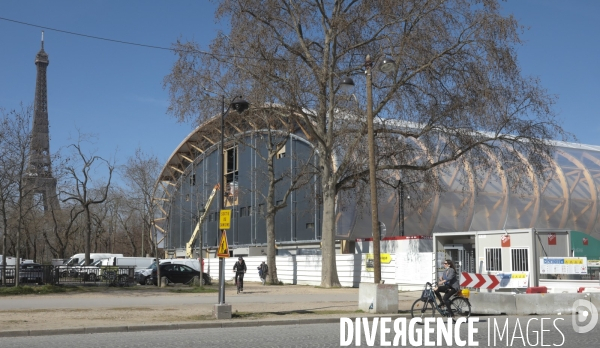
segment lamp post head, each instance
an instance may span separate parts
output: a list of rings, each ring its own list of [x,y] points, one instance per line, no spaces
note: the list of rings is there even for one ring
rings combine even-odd
[[[396,64],[394,60],[390,58],[386,57],[382,62],[380,66],[380,71],[387,73],[394,71],[396,68]]]
[[[345,77],[347,78],[342,79],[339,86],[342,91],[347,92],[351,91],[354,87],[355,85],[353,81],[350,77]]]
[[[249,108],[249,102],[246,101],[246,100],[239,98],[241,99],[234,100],[231,104],[232,109],[239,113],[242,113]]]

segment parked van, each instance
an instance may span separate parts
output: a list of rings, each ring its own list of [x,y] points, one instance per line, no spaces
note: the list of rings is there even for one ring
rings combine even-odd
[[[135,267],[135,270],[148,268],[150,265],[156,261],[156,259],[151,257],[110,257],[102,262],[102,266],[108,266],[131,267]]]
[[[68,277],[66,276],[76,277],[82,274],[89,273],[82,270],[85,264],[85,253],[80,253],[74,255],[65,261],[62,265],[58,266],[59,271],[61,277]],[[90,265],[98,261],[103,259],[107,259],[111,257],[122,257],[124,254],[100,253],[90,253]]]
[[[6,264],[9,266],[14,266],[17,264],[17,260],[16,258],[11,256],[7,256],[6,259]],[[4,264],[3,263],[3,255],[0,255],[0,265]]]
[[[74,255],[65,261],[62,265],[63,266],[75,266],[81,263],[81,261],[85,260],[85,253],[80,253]],[[111,257],[123,257],[123,254],[101,253],[90,253],[90,263],[91,263],[98,260],[99,259],[107,259]]]

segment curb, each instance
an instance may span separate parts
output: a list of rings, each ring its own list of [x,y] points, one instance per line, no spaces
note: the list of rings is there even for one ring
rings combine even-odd
[[[136,325],[126,326],[107,326],[57,329],[29,330],[0,331],[0,337],[13,337],[46,336],[80,334],[109,333],[137,332],[148,331],[198,329],[249,327],[291,325],[316,324],[323,324],[338,323],[341,317],[332,317],[330,318],[316,318],[275,320],[271,319],[248,321],[233,321],[211,322],[185,323]],[[385,315],[379,315],[393,318],[408,317],[409,315],[405,314]],[[364,313],[348,313],[351,314],[357,314],[356,317],[364,317],[371,318],[377,315],[364,315]]]

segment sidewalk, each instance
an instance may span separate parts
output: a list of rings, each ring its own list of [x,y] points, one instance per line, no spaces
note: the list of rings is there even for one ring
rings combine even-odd
[[[226,303],[232,304],[233,316],[232,320],[216,320],[212,318],[212,307],[218,300],[218,293],[207,293],[199,294],[177,293],[149,287],[143,290],[109,289],[105,292],[0,297],[0,337],[109,332],[116,332],[245,326],[280,325],[328,322],[338,322],[340,317],[356,317],[369,315],[358,311],[358,288],[323,289],[311,286],[286,285],[282,286],[263,286],[259,283],[247,283],[244,292],[238,295],[234,292],[232,287],[226,287]],[[399,315],[405,315],[416,298],[420,296],[419,292],[399,292]]]

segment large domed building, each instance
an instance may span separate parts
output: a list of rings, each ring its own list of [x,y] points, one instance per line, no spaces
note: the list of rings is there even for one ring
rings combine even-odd
[[[403,190],[404,203],[400,201],[402,187],[381,190],[379,194],[379,218],[385,236],[413,235],[428,236],[435,232],[477,231],[524,228],[546,228],[576,230],[600,238],[600,215],[598,203],[600,184],[600,147],[573,143],[557,142],[553,161],[542,179],[530,174],[526,179],[528,189],[513,193],[508,173],[511,169],[509,164],[497,162],[496,170],[484,172],[463,166],[450,165],[438,170],[444,190],[415,205],[411,203],[411,190]],[[179,145],[165,164],[156,185],[155,199],[160,202],[160,215],[156,222],[157,229],[164,235],[165,249],[182,249],[189,240],[202,209],[216,184],[220,182],[219,174],[220,118],[216,117],[195,128]],[[230,248],[265,245],[266,241],[264,205],[266,172],[265,163],[261,158],[264,132],[239,116],[230,113],[226,119],[224,162],[226,208],[232,209],[231,229],[227,231]],[[319,182],[317,178],[288,197],[287,206],[276,214],[276,241],[278,245],[318,244],[321,236],[321,209],[319,197]],[[337,239],[354,240],[371,236],[369,209],[360,202],[349,199],[340,199],[337,208]],[[280,135],[287,138],[286,147],[276,156],[275,165],[277,173],[293,173],[298,170],[298,162],[314,161],[315,152],[300,126],[295,133]],[[218,224],[216,199],[208,211],[206,220],[201,227],[202,246],[210,248],[217,246]],[[276,201],[283,199],[284,187],[291,183],[285,180],[278,187]]]

